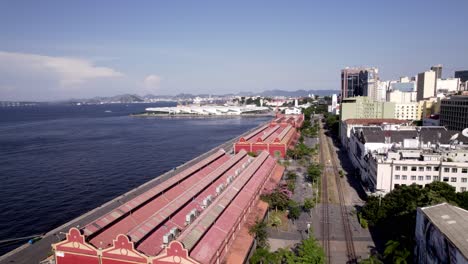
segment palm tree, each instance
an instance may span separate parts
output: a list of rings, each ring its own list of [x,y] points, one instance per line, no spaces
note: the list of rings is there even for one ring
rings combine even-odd
[[[392,263],[399,264],[408,264],[407,260],[410,255],[410,253],[407,249],[402,247],[399,241],[390,240],[385,244],[386,246],[384,251],[384,255],[386,259],[391,259]]]

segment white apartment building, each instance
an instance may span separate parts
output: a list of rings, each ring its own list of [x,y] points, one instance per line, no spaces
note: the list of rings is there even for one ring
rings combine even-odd
[[[415,103],[395,103],[395,110],[394,112],[395,116],[393,116],[397,119],[406,120],[420,120],[421,118],[422,111],[421,110],[421,106],[419,103],[413,102]]]
[[[388,91],[387,94],[387,100],[388,102],[401,103],[408,103],[417,102],[416,97],[416,92],[414,91],[406,91],[395,90],[391,91]]]
[[[468,148],[464,147],[460,142],[468,143],[468,139],[460,135],[457,141],[451,143],[450,139],[456,132],[448,131],[443,127],[422,127],[400,130],[384,130],[380,127],[354,127],[350,138],[348,154],[363,184],[369,193],[381,192],[385,194],[400,186],[415,184],[423,186],[434,181],[443,181],[455,187],[457,192],[468,191]]]
[[[436,92],[439,93],[453,93],[459,91],[460,87],[460,79],[458,78],[449,78],[445,79],[437,79],[436,86]]]
[[[400,127],[405,127],[411,125],[412,121],[403,120],[395,119],[382,119],[378,118],[370,119],[365,119],[360,118],[356,119],[348,119],[340,122],[340,140],[342,144],[345,148],[349,148],[349,141],[351,134],[352,129],[355,127],[371,126],[372,127],[376,126],[379,127],[383,126],[386,129],[400,129]]]
[[[376,189],[386,193],[400,186],[415,184],[422,186],[422,187],[434,181],[443,181],[455,187],[457,192],[468,191],[468,162],[449,162],[444,158],[443,153],[418,151],[395,150],[382,155],[372,155],[369,161],[370,169],[371,173],[367,176],[372,178],[376,183]],[[464,150],[464,151],[455,154],[466,155],[468,151]]]
[[[328,112],[333,114],[335,115],[339,115],[339,108],[340,104],[338,104],[337,96],[338,95],[334,94],[332,96],[332,101],[331,105],[328,105]]]
[[[407,76],[403,76],[399,78],[399,82],[402,83],[409,83],[411,80],[412,79]]]
[[[374,100],[381,102],[385,102],[386,100],[387,95],[386,94],[389,86],[389,82],[382,81],[378,81],[375,87]]]
[[[418,74],[417,79],[417,101],[429,98],[435,96],[436,92],[436,73],[433,71],[425,71],[427,72],[420,73]]]

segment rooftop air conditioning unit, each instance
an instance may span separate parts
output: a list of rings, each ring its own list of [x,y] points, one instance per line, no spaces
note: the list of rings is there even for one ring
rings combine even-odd
[[[205,206],[205,207],[210,205],[211,203],[211,198],[212,196],[210,195],[204,199],[203,202],[203,206]]]
[[[248,166],[247,165],[245,162],[242,166],[243,170],[244,169]]]
[[[239,175],[240,173],[240,169],[238,169],[235,171],[235,175]]]
[[[216,193],[219,194],[224,190],[224,185],[222,182],[216,189]]]
[[[187,225],[194,221],[195,219],[198,215],[198,210],[196,209],[194,209],[190,211],[186,216],[186,225]]]
[[[195,217],[199,215],[199,212],[196,208],[191,210],[191,215],[192,213]]]
[[[165,234],[163,237],[163,243],[166,244],[170,243],[174,238],[174,235],[173,234],[169,232],[170,233]]]
[[[195,217],[192,213],[188,213],[186,216],[186,224],[188,224],[192,222],[195,218]]]
[[[170,231],[171,234],[175,237],[177,237],[179,235],[180,231],[180,229],[176,227],[173,227]]]
[[[229,176],[226,181],[227,183],[228,184],[229,184],[233,182],[233,178],[235,178],[233,176]]]

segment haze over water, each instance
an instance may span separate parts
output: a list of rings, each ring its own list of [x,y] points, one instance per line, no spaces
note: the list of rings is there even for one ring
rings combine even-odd
[[[269,119],[269,117],[249,118],[209,118],[205,119],[177,118],[130,118],[129,113],[141,112],[147,106],[168,106],[168,102],[157,104],[132,104],[69,106],[62,105],[14,108],[0,108],[0,240],[44,233],[118,196],[244,132]],[[0,248],[0,255],[19,245],[15,244]]]

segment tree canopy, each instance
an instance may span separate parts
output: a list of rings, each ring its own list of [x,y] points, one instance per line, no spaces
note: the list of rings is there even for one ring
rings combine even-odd
[[[389,241],[397,241],[398,244],[388,242],[385,257],[386,261],[404,263],[406,259],[410,261],[414,246],[414,242],[416,217],[416,208],[423,207],[446,202],[468,209],[468,195],[466,192],[460,193],[455,193],[455,188],[444,182],[433,182],[422,188],[416,185],[404,186],[395,189],[382,198],[376,197],[369,197],[365,205],[362,209],[362,216],[368,220],[370,226],[376,227],[380,230],[384,240]],[[397,228],[388,228],[390,225]]]
[[[268,240],[268,234],[266,229],[267,227],[267,223],[258,219],[257,219],[254,225],[252,225],[249,229],[249,234],[255,236],[255,238],[257,242],[257,247],[262,248],[267,248],[269,247]]]

